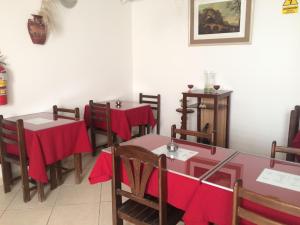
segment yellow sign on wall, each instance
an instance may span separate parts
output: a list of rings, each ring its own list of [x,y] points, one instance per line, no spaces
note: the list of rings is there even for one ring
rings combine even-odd
[[[282,12],[283,14],[298,13],[298,1],[296,0],[285,0],[285,3],[284,1]]]

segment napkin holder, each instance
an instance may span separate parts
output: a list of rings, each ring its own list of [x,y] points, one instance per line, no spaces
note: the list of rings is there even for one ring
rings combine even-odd
[[[119,100],[116,100],[116,106],[117,108],[121,108],[122,104],[123,103]]]

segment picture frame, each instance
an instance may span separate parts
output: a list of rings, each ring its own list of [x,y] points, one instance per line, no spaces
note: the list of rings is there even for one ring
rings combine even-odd
[[[190,0],[190,14],[189,37],[190,45],[225,44],[242,43],[250,42],[252,7],[253,0]]]

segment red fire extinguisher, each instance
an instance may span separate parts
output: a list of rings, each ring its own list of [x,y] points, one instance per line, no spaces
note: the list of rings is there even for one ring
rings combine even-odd
[[[0,64],[0,105],[4,105],[7,104],[7,76],[5,68]]]

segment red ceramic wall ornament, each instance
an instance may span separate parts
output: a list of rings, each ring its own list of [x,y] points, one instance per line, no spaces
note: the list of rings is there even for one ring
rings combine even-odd
[[[35,15],[33,14],[32,13],[33,19],[28,19],[28,29],[31,39],[34,44],[44,44],[46,40],[47,34],[47,28],[43,20],[43,17],[39,15]]]

